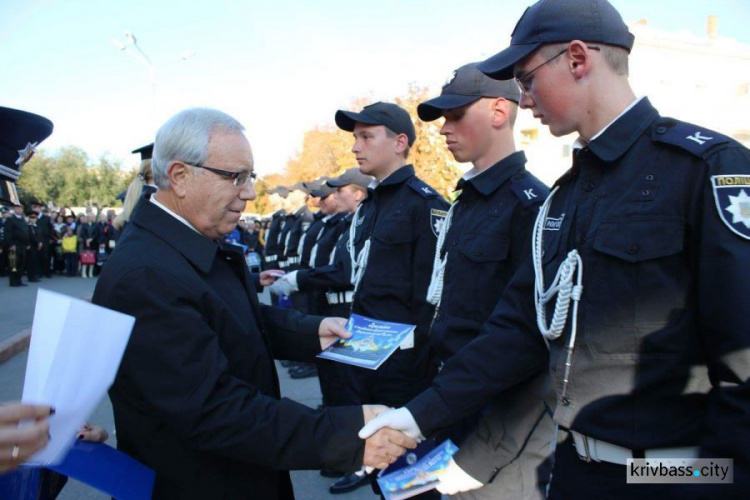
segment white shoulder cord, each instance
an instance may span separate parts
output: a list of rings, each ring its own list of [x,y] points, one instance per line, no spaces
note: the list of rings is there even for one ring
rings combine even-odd
[[[360,204],[356,211],[349,229],[349,239],[347,245],[350,254],[351,264],[351,282],[354,286],[354,292],[356,292],[366,269],[370,248],[370,238],[365,241],[362,249],[358,255],[356,254],[355,243],[356,228],[359,220],[359,215],[362,205]]]
[[[544,291],[544,272],[542,263],[543,251],[543,233],[545,223],[553,197],[560,186],[554,188],[540,209],[534,227],[532,238],[533,261],[535,276],[535,304],[538,327],[548,347],[550,341],[559,338],[563,330],[569,314],[570,300],[574,300],[571,321],[571,332],[567,352],[561,399],[566,397],[577,330],[577,316],[579,303],[583,292],[582,280],[583,268],[582,259],[576,249],[571,250],[560,266],[553,282],[548,290]],[[548,328],[546,317],[546,305],[557,294],[553,317]],[[575,286],[572,282],[575,273],[576,281]]]
[[[442,296],[444,281],[444,274],[448,258],[448,251],[441,260],[440,255],[449,229],[451,225],[453,212],[459,201],[455,201],[451,206],[446,216],[443,227],[438,236],[435,251],[433,267],[431,281],[428,288],[426,301],[434,305],[439,306]]]

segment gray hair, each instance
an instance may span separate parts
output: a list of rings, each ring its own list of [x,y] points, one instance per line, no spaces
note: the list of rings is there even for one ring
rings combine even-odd
[[[168,189],[170,184],[167,174],[167,167],[173,160],[178,160],[188,164],[201,164],[206,161],[208,154],[208,145],[212,133],[217,131],[241,133],[245,130],[244,126],[227,114],[218,110],[207,108],[190,108],[182,111],[170,118],[157,132],[153,151],[152,168],[155,184],[161,189]]]

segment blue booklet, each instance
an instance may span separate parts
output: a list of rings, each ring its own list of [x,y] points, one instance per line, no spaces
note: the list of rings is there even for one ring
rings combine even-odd
[[[375,370],[402,345],[413,344],[415,325],[388,322],[365,317],[352,313],[346,327],[353,335],[348,339],[340,339],[319,354],[319,358],[328,359],[356,366]]]
[[[417,449],[408,451],[393,464],[379,474],[377,480],[382,494],[386,500],[402,500],[432,489],[436,487],[439,481],[439,476],[445,471],[453,456],[459,448],[449,439],[436,446],[434,441],[426,441],[420,444]]]

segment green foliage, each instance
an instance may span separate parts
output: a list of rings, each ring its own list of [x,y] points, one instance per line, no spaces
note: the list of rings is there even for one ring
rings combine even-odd
[[[45,202],[51,201],[60,206],[81,206],[96,203],[103,206],[118,206],[122,203],[115,200],[117,195],[125,190],[137,172],[123,170],[119,162],[112,162],[103,156],[95,163],[91,162],[86,153],[78,147],[70,146],[63,148],[55,154],[49,154],[45,151],[37,151],[31,161],[23,167],[21,177],[18,183],[21,199],[25,201],[36,199]]]

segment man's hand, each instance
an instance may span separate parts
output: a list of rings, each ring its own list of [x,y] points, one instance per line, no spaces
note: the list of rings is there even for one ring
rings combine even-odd
[[[444,473],[439,476],[439,482],[437,486],[438,491],[445,495],[451,495],[480,488],[484,485],[475,479],[458,466],[458,465],[452,458]]]
[[[109,436],[107,431],[103,428],[97,425],[93,425],[86,422],[79,430],[76,436],[76,439],[86,441],[98,443],[102,443],[106,442]]]
[[[261,272],[259,276],[260,285],[264,287],[270,286],[286,273],[280,270],[267,270]]]
[[[49,424],[47,419],[52,413],[50,406],[32,405],[15,403],[6,405],[0,405],[0,473],[12,470],[32,456],[32,455],[46,446],[49,438]],[[32,424],[19,429],[17,424],[24,420],[34,420]]]
[[[351,333],[346,328],[347,319],[343,318],[328,317],[321,322],[319,328],[319,334],[321,346],[321,350],[324,350],[340,338],[347,339],[351,337]],[[365,420],[367,423],[367,414],[365,414]]]
[[[418,443],[413,439],[398,431],[390,429],[381,429],[366,440],[363,464],[368,467],[372,467],[382,469],[393,463],[397,458],[405,453],[407,449],[415,449]]]
[[[379,430],[383,428],[388,428],[402,431],[408,436],[420,442],[425,439],[417,424],[409,410],[405,408],[398,408],[400,409],[391,410],[382,413],[367,423],[359,432],[359,437],[363,439],[367,439]]]
[[[364,423],[366,424],[380,414],[385,412],[389,410],[390,408],[384,405],[376,405],[371,404],[367,405],[362,406],[364,418]]]

